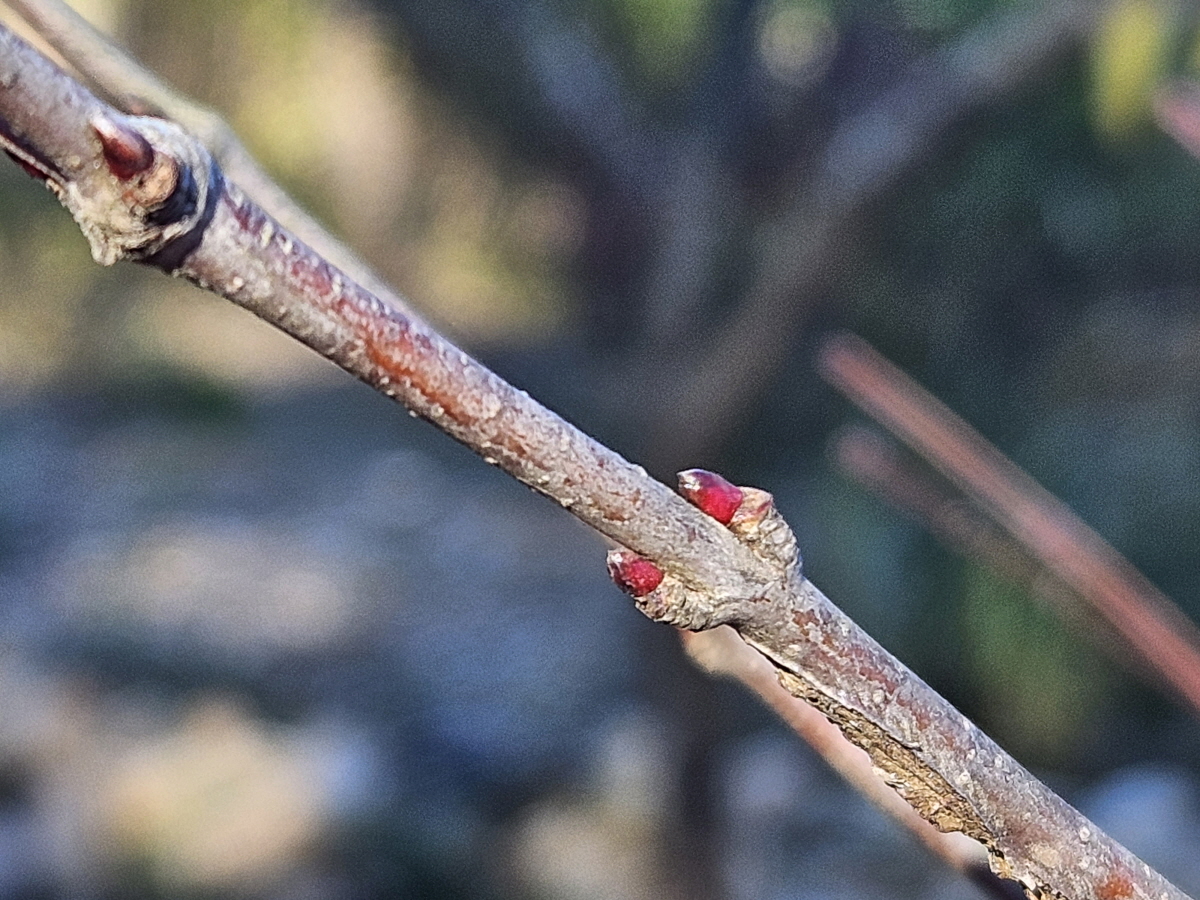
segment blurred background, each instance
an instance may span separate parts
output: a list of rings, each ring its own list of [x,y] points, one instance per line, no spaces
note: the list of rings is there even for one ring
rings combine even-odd
[[[846,328],[869,340],[1078,512],[1195,619],[1200,613],[1200,164],[1154,125],[1155,91],[1200,67],[1200,6],[1165,0],[1039,3],[968,0],[80,0],[75,7],[168,81],[221,112],[279,181],[456,341],[528,392],[667,481],[676,469],[700,465],[772,491],[799,536],[808,575],[857,621],[1051,785],[1189,892],[1200,892],[1200,731],[1196,716],[1083,621],[1063,624],[1024,581],[948,547],[854,479],[834,449],[866,419],[820,379],[814,359],[830,333]],[[598,537],[311,353],[223,301],[138,267],[96,268],[76,227],[50,195],[12,164],[0,166],[0,896],[7,898],[692,898],[696,899],[983,897],[850,790],[744,689],[696,670],[670,631],[643,619],[608,581]]]

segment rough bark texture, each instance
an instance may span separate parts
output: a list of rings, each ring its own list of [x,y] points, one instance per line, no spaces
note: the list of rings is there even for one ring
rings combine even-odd
[[[1032,896],[1103,900],[1184,898],[1183,894],[1053,794],[845,616],[802,575],[793,536],[761,491],[755,516],[728,529],[505,382],[410,316],[369,293],[294,237],[222,176],[203,146],[171,123],[125,115],[98,100],[9,32],[0,28],[0,142],[33,174],[43,179],[75,216],[100,263],[132,258],[180,275],[249,309],[456,438],[617,542],[650,559],[667,574],[660,586],[636,601],[649,617],[696,630],[728,623],[778,668],[783,686],[822,711],[870,755],[883,777],[922,814],[941,829],[962,831],[986,844],[995,871],[1019,881]]]

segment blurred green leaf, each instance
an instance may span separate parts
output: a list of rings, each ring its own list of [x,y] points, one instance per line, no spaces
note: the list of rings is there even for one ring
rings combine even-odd
[[[980,566],[969,563],[965,569],[962,604],[963,654],[968,676],[978,692],[983,727],[1022,758],[1035,759],[1045,764],[1062,764],[1105,697],[1109,682],[1103,665],[1045,609],[1033,601],[1024,590]]]
[[[1150,119],[1152,94],[1165,68],[1169,52],[1176,38],[1170,7],[1159,0],[1115,0],[1107,9],[1096,32],[1091,51],[1093,75],[1093,110],[1097,127],[1109,136],[1122,137]]]
[[[660,90],[676,87],[685,82],[693,72],[709,41],[712,25],[721,4],[718,0],[611,0],[613,15],[631,50],[634,64],[651,86]]]

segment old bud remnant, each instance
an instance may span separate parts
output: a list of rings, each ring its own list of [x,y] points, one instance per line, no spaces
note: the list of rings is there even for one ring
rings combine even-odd
[[[724,525],[728,525],[743,502],[743,491],[718,474],[702,469],[690,469],[678,473],[679,492],[686,499],[698,508]]]
[[[775,510],[774,499],[770,493],[756,488],[742,488],[743,501],[735,511],[728,523],[733,531],[742,535],[748,535],[760,528]]]

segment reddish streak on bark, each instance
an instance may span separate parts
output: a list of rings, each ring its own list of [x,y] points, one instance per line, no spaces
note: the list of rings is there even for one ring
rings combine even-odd
[[[799,628],[807,643],[821,650],[821,660],[811,665],[815,670],[836,673],[840,683],[859,686],[856,690],[881,691],[885,694],[882,702],[872,697],[864,708],[877,709],[885,707],[904,711],[923,733],[933,727],[934,718],[923,697],[904,690],[905,679],[915,677],[890,663],[894,661],[882,648],[870,641],[843,641],[836,636],[839,630],[832,621],[815,609],[803,608],[792,611],[792,622]],[[948,728],[940,730],[937,736],[950,748],[961,748],[960,732]]]
[[[293,310],[280,313],[282,299],[266,302],[219,287],[230,282],[233,273],[211,271],[205,263],[191,270],[194,276],[263,315],[382,392],[402,399],[413,410],[528,484],[553,496],[603,532],[605,522],[623,531],[641,516],[648,502],[643,475],[612,452],[580,434],[474,360],[392,306],[381,301],[341,273],[275,223],[262,209],[235,190],[222,196],[222,205],[241,233],[240,245],[262,259],[287,285],[285,293],[295,297]],[[694,529],[684,538],[689,544],[702,538]],[[312,310],[320,311],[322,322],[313,328]]]
[[[1096,900],[1126,900],[1134,896],[1134,887],[1130,878],[1124,874],[1114,874],[1108,878],[1097,887]]]
[[[293,281],[313,297],[341,299],[334,296],[333,272],[328,263],[318,257],[307,254],[302,256],[294,256],[289,259],[289,274]]]
[[[896,698],[900,684],[894,674],[881,666],[879,656],[872,648],[861,644],[839,641],[830,622],[812,609],[799,609],[792,612],[792,621],[804,634],[807,640],[814,645],[818,645],[825,651],[828,667],[846,674],[846,683],[873,683],[885,691],[888,697]]]
[[[364,295],[359,295],[355,287],[336,280],[333,268],[324,260],[310,253],[298,253],[289,256],[288,275],[292,283],[308,296],[320,299],[344,321],[351,325],[373,367],[385,378],[396,384],[408,384],[416,388],[431,406],[439,408],[445,417],[460,425],[470,421],[462,393],[429,377],[436,369],[437,347],[428,335],[413,328],[408,319],[395,311],[384,308],[372,309],[370,300]],[[527,449],[518,444],[508,448],[515,454]],[[387,386],[382,378],[376,378],[377,383]]]

